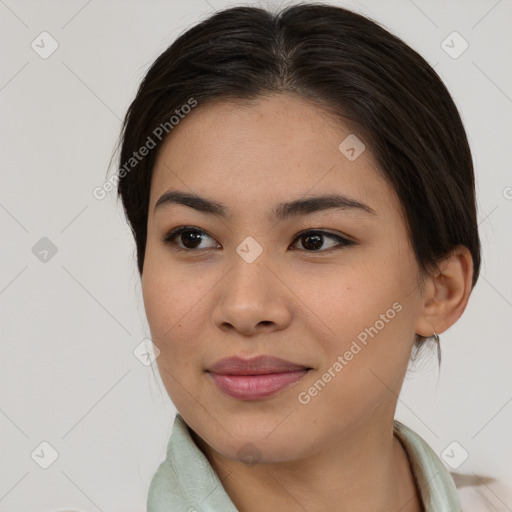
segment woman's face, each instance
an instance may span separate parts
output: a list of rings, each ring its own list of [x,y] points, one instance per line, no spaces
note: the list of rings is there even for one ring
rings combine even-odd
[[[377,171],[371,152],[351,136],[351,130],[315,106],[289,95],[268,95],[251,105],[219,101],[195,108],[173,131],[160,150],[152,178],[142,290],[152,341],[161,350],[157,362],[167,393],[186,422],[215,452],[227,458],[265,462],[294,460],[311,455],[372,426],[388,431],[411,351],[422,304],[418,269],[395,193]],[[170,190],[197,196],[204,200],[186,205],[168,199],[155,208],[158,199]],[[351,200],[343,207],[324,208],[335,201],[299,204],[306,199],[338,195]],[[269,363],[251,365],[245,360],[264,355],[279,358],[291,364],[281,366]],[[239,364],[214,367],[218,360],[237,356]],[[190,230],[163,241],[168,232],[184,225]],[[276,207],[289,202],[292,207]]]

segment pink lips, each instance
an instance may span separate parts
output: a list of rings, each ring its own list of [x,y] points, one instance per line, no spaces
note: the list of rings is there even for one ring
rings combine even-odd
[[[298,381],[307,373],[310,368],[277,358],[269,356],[260,356],[250,359],[235,357],[226,358],[218,361],[207,370],[217,387],[224,392],[232,397],[244,400],[257,400],[272,395]]]

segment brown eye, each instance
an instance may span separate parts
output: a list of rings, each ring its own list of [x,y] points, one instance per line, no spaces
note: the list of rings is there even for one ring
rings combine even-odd
[[[315,231],[311,230],[300,233],[295,240],[300,241],[302,246],[306,252],[329,252],[333,249],[337,249],[355,244],[352,241],[338,235],[337,235],[323,231]],[[327,238],[339,242],[333,246],[325,247],[324,238]]]
[[[207,233],[197,228],[186,226],[182,226],[175,229],[165,235],[163,239],[164,243],[172,245],[175,250],[188,250],[192,251],[206,249],[209,247],[198,247],[207,237],[213,240]],[[176,240],[176,239],[181,242],[181,246]]]

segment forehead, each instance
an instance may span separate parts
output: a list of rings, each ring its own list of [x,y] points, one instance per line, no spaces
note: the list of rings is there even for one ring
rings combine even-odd
[[[383,177],[369,148],[365,147],[362,135],[354,133],[348,125],[316,105],[291,95],[273,94],[250,101],[216,101],[197,107],[176,126],[161,146],[154,168],[151,186],[150,212],[161,194],[172,188],[185,189],[200,195],[214,196],[224,203],[252,204],[256,207],[264,202],[286,200],[307,194],[340,193],[363,200],[367,204],[397,207],[398,202],[391,187]]]

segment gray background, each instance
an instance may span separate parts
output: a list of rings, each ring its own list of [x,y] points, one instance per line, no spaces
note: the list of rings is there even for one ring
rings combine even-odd
[[[149,481],[163,458],[175,413],[154,367],[143,364],[133,352],[149,334],[141,296],[132,236],[113,194],[97,201],[91,191],[103,183],[122,118],[147,68],[178,34],[215,10],[241,3],[218,0],[162,1],[44,1],[0,0],[0,108],[1,152],[0,223],[2,236],[0,276],[0,511],[98,510],[127,512],[145,510]],[[480,227],[483,246],[483,270],[463,318],[441,337],[443,364],[439,375],[434,353],[408,372],[396,417],[419,433],[439,455],[449,453],[452,460],[469,457],[453,471],[469,476],[457,479],[464,510],[512,510],[512,394],[510,324],[512,309],[510,216],[512,207],[511,145],[512,75],[510,66],[512,5],[510,0],[475,1],[377,0],[360,2],[332,2],[369,15],[400,36],[428,60],[444,80],[459,107],[467,129],[476,165]],[[58,44],[57,50],[45,59],[30,46],[34,40],[41,52],[51,50],[51,40],[40,34],[46,30]],[[459,53],[464,42],[448,36],[456,30],[470,46],[456,59],[444,50]],[[58,458],[46,469],[42,468],[56,451]]]

